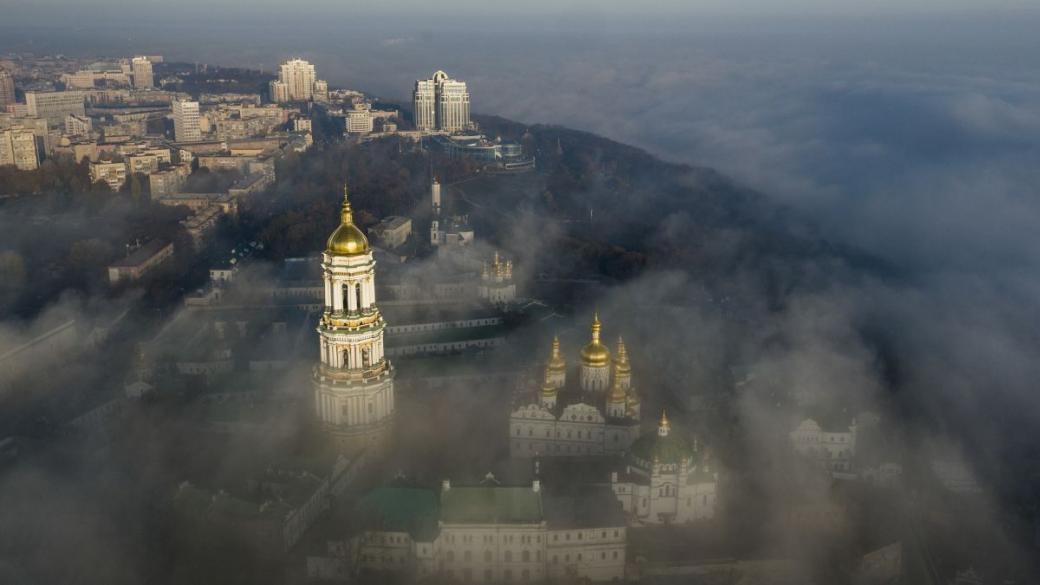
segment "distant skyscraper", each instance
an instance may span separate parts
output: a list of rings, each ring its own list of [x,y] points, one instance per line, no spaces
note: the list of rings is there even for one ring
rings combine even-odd
[[[10,73],[3,69],[0,69],[0,111],[5,110],[8,105],[15,103],[15,86],[13,77]]]
[[[281,64],[279,68],[279,79],[270,83],[271,100],[276,102],[295,101],[308,101],[315,99],[323,101],[328,99],[328,88],[326,82],[317,79],[314,66],[306,61],[298,59],[292,59]]]
[[[172,107],[174,122],[175,136],[175,140],[179,142],[196,142],[201,140],[199,103],[192,101],[174,101]]]
[[[471,127],[470,112],[470,97],[465,82],[451,79],[442,71],[437,71],[430,80],[417,80],[413,96],[416,128],[420,130],[438,130],[453,132]]]
[[[146,57],[133,57],[131,64],[132,66],[133,88],[150,88],[154,87],[153,69],[151,61]]]

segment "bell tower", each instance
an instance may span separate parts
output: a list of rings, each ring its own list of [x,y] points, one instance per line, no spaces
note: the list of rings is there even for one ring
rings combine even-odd
[[[314,381],[316,413],[325,430],[343,444],[361,446],[382,437],[394,414],[393,368],[384,354],[384,337],[385,322],[375,302],[375,262],[366,237],[354,223],[345,186],[340,225],[329,238],[322,259],[322,271],[324,283],[324,310],[317,330],[320,344],[320,362],[314,370]]]

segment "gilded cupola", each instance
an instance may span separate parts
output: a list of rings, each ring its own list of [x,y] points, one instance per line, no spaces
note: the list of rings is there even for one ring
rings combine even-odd
[[[352,210],[349,200],[347,186],[344,184],[344,196],[341,211],[341,223],[328,239],[326,252],[331,255],[338,256],[352,256],[365,254],[370,251],[368,240],[362,231],[353,223]]]
[[[581,358],[583,365],[595,367],[608,365],[610,358],[610,353],[607,347],[601,343],[600,338],[601,325],[597,312],[594,316],[591,328],[591,340],[581,351]]]

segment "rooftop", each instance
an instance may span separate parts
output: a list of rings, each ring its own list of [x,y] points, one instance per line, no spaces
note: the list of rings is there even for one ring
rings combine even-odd
[[[539,523],[543,519],[541,494],[528,486],[521,487],[490,486],[452,487],[441,493],[441,518],[444,523],[481,524],[508,523]]]

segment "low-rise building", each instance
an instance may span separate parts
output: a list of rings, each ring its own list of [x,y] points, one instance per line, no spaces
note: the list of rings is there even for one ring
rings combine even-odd
[[[155,199],[178,192],[186,182],[191,173],[190,165],[186,164],[180,164],[165,170],[154,172],[149,175],[149,182],[151,197]]]
[[[503,486],[490,473],[479,486],[455,486],[444,480],[439,499],[429,490],[410,488],[379,488],[362,499],[360,513],[364,528],[354,540],[358,569],[406,574],[421,579],[442,578],[452,582],[477,583],[541,582],[550,579],[620,580],[624,577],[626,534],[624,518],[608,487],[587,486],[571,492],[547,493],[537,479],[527,486]]]
[[[412,230],[412,222],[410,218],[399,216],[388,216],[380,221],[377,225],[372,228],[372,233],[377,239],[381,246],[392,249],[403,245],[407,240]]]
[[[138,248],[126,257],[112,264],[108,268],[109,283],[113,284],[136,281],[161,264],[167,259],[173,255],[174,247],[172,243],[154,240]]]
[[[114,191],[119,191],[126,182],[128,174],[127,169],[127,164],[123,162],[94,162],[89,164],[91,183],[104,182]]]
[[[611,473],[611,486],[631,524],[662,524],[685,523],[714,517],[717,500],[717,474],[711,467],[707,451],[695,441],[691,441],[681,434],[673,432],[666,415],[662,415],[656,435],[644,435],[633,444],[628,454],[624,470]]]
[[[806,418],[789,434],[795,451],[802,455],[815,459],[823,466],[833,473],[849,473],[853,471],[853,460],[856,450],[857,427],[855,419],[844,424],[828,422],[825,427],[812,418]]]

